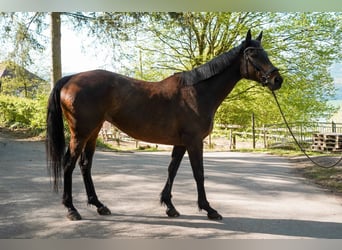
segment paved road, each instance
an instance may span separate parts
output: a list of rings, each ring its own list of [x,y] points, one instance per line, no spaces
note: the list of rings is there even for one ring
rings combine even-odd
[[[82,221],[72,222],[65,218],[66,212],[60,202],[60,195],[55,195],[51,190],[45,164],[44,143],[3,138],[0,133],[0,238],[155,238],[278,238],[342,238],[342,198],[331,194],[309,183],[298,175],[291,164],[284,158],[262,154],[240,153],[227,152],[223,153],[205,153],[206,186],[208,198],[211,203],[225,218],[221,221],[209,221],[205,213],[198,211],[196,203],[196,188],[189,165],[189,159],[185,157],[175,182],[173,195],[175,204],[182,217],[171,219],[166,217],[165,208],[159,205],[159,194],[166,179],[169,153],[130,153],[96,152],[93,175],[99,198],[110,208],[113,214],[105,217],[98,216],[94,208],[86,205],[86,197],[79,169],[74,170],[74,202],[83,217]]]

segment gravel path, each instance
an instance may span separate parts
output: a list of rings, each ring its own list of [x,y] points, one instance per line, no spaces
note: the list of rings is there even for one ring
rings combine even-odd
[[[195,183],[192,176],[189,160],[185,157],[175,181],[173,196],[174,203],[182,217],[170,219],[165,214],[165,208],[159,204],[159,195],[166,179],[170,152],[144,153],[122,153],[96,151],[93,172],[94,181],[100,200],[111,209],[112,215],[104,217],[97,215],[95,207],[87,206],[85,192],[79,169],[75,170],[73,177],[74,203],[83,217],[81,221],[73,222],[66,219],[66,211],[61,204],[60,194],[54,194],[51,190],[46,168],[44,144],[39,141],[20,140],[7,137],[0,133],[0,238],[176,238],[224,238],[228,239],[243,238],[257,239],[262,238],[342,238],[342,199],[311,184],[297,174],[293,166],[286,158],[261,154],[226,152],[215,152],[205,153],[205,167],[207,196],[212,206],[225,218],[221,221],[211,221],[206,218],[205,212],[198,211],[196,202],[197,196]]]

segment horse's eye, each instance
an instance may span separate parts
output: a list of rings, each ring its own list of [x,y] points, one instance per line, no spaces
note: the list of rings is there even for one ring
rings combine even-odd
[[[250,54],[250,56],[254,58],[257,57],[258,54],[257,51],[252,51]]]

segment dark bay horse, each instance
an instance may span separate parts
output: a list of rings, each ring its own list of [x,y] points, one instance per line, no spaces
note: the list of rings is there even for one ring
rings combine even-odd
[[[245,39],[240,45],[204,64],[192,70],[175,74],[159,82],[148,82],[130,78],[119,74],[102,70],[95,70],[64,77],[57,82],[51,93],[48,104],[46,145],[49,169],[54,181],[54,187],[57,191],[63,171],[64,179],[63,203],[68,210],[68,218],[72,220],[78,220],[82,218],[72,203],[72,174],[78,159],[87,194],[88,203],[96,206],[99,215],[110,215],[110,210],[100,202],[96,194],[91,175],[91,167],[96,144],[96,139],[104,121],[108,121],[130,136],[139,140],[155,143],[174,145],[171,161],[168,168],[168,177],[164,188],[161,194],[161,203],[165,204],[167,208],[166,214],[170,217],[178,217],[178,213],[171,201],[171,191],[174,179],[184,154],[187,150],[197,187],[199,208],[207,211],[208,218],[220,220],[222,216],[210,206],[207,200],[204,185],[203,154],[203,139],[212,131],[215,112],[221,103],[231,91],[239,80],[243,78],[256,81],[273,91],[280,88],[283,80],[275,66],[271,63],[261,45],[262,33],[253,41],[249,30]],[[68,124],[70,131],[70,142],[65,153],[65,142],[63,120],[63,114]]]

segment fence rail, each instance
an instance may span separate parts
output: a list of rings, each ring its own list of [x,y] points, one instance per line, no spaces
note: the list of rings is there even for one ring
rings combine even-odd
[[[254,148],[259,147],[267,148],[279,146],[280,147],[292,144],[293,146],[293,139],[287,128],[286,124],[282,123],[280,124],[268,124],[264,125],[260,128],[251,126],[245,127],[238,125],[216,125],[214,131],[220,134],[226,134],[227,146],[231,149],[236,149],[239,141],[250,142],[250,147]],[[333,133],[342,134],[342,123],[326,122],[298,122],[289,124],[293,133],[301,145],[309,150],[313,142],[313,135],[319,133]],[[116,141],[119,145],[121,141],[135,141],[138,148],[138,141],[135,140],[119,130],[109,123],[106,122],[103,127],[100,133],[104,140],[109,141]],[[212,146],[212,140],[210,135],[207,139],[210,149]],[[246,147],[246,142],[243,146]]]
[[[255,148],[255,141],[263,141],[263,147],[266,148],[279,144],[282,145],[293,143],[293,139],[285,123],[280,124],[271,124],[265,125],[261,128],[255,128],[251,127],[247,128],[237,131],[233,131],[230,133],[232,137],[230,140],[231,142],[231,149],[236,148],[236,142],[238,139],[237,137],[248,139],[252,140],[253,148]],[[289,125],[294,135],[298,141],[303,147],[309,148],[313,142],[313,135],[319,133],[333,133],[342,134],[342,123],[326,122],[298,122],[294,123],[290,123]]]

